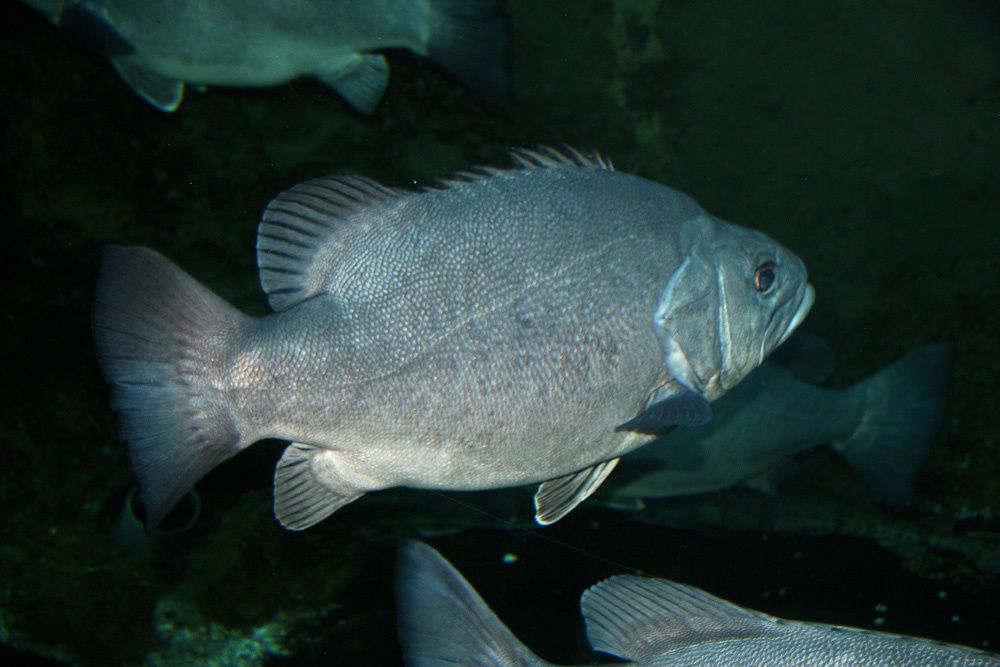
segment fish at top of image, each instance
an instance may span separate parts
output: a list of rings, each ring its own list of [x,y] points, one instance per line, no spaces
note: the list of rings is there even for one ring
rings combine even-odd
[[[813,305],[814,294],[801,259],[762,233],[721,221],[677,190],[617,170],[600,155],[545,148],[514,151],[515,169],[478,168],[414,193],[355,176],[318,178],[284,191],[267,206],[258,230],[257,255],[261,284],[274,312],[258,319],[243,315],[153,249],[110,245],[104,252],[93,312],[95,346],[151,528],[204,474],[258,440],[274,438],[290,441],[274,472],[274,511],[287,529],[306,529],[369,491],[399,486],[446,490],[482,490],[537,483],[535,521],[555,523],[596,490],[624,455],[673,425],[700,425],[711,419],[710,403],[734,387],[794,331]]]
[[[381,99],[388,83],[389,65],[383,55],[371,52],[399,47],[432,59],[490,101],[503,107],[509,103],[508,62],[509,31],[502,0],[371,0],[359,3],[348,0],[254,0],[24,0],[75,40],[108,56],[124,81],[141,97],[161,111],[174,112],[182,102],[185,85],[251,87],[279,85],[303,76],[313,76],[332,88],[355,109],[369,115]]]
[[[628,660],[622,664],[667,667],[710,666],[771,667],[832,667],[850,665],[870,667],[896,667],[904,665],[932,665],[940,667],[984,667],[1000,664],[1000,655],[954,644],[857,628],[783,619],[736,605],[694,587],[659,578],[619,574],[593,585],[581,595],[580,605],[586,624],[586,637],[594,650]],[[400,548],[396,581],[399,636],[405,664],[426,667],[450,665],[519,665],[527,667],[551,665],[522,644],[494,613],[462,575],[434,549],[422,543],[409,541]]]

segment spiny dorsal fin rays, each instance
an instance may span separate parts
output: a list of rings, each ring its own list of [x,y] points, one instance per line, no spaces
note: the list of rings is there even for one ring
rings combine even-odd
[[[486,166],[478,166],[467,170],[456,172],[445,178],[436,179],[434,185],[421,187],[422,191],[445,189],[456,187],[466,183],[487,179],[491,177],[503,174],[510,170]]]
[[[510,156],[518,167],[526,169],[566,166],[573,166],[613,171],[614,167],[610,160],[604,157],[594,150],[585,156],[574,148],[564,144],[560,149],[548,146],[540,146],[535,150],[519,148],[511,149]]]
[[[517,148],[512,149],[509,154],[515,165],[514,169],[504,169],[486,166],[480,166],[454,173],[447,178],[437,179],[433,185],[421,187],[423,191],[456,187],[466,183],[487,179],[495,176],[527,170],[564,167],[566,166],[613,171],[614,167],[611,160],[601,155],[594,149],[587,156],[569,145],[564,145],[560,148],[541,146],[535,149]]]

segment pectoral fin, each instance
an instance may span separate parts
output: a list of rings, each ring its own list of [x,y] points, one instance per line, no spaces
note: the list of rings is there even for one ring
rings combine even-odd
[[[132,88],[135,93],[160,110],[166,112],[173,112],[178,108],[183,98],[184,88],[184,83],[134,66],[116,59],[112,61],[121,78]]]
[[[638,416],[616,427],[616,431],[629,430],[655,434],[675,425],[694,426],[703,425],[712,419],[712,412],[709,402],[702,396],[689,390],[685,389],[680,392],[647,406]]]
[[[614,458],[565,476],[543,482],[535,493],[536,522],[542,525],[552,524],[563,517],[589,496],[594,493],[619,462],[620,458]]]
[[[274,483],[274,512],[280,523],[289,530],[301,530],[311,527],[337,510],[360,497],[365,491],[353,487],[343,479],[338,470],[337,452],[298,443],[292,443],[284,452],[276,468]]]

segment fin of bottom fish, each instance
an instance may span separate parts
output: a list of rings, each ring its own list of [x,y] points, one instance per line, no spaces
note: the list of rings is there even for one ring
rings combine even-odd
[[[862,477],[877,495],[893,507],[903,506],[911,499],[913,482],[927,460],[929,448],[943,421],[945,394],[950,375],[952,348],[951,343],[941,343],[917,349],[849,390],[862,395],[863,407],[858,427],[848,439],[833,443],[834,447]]]
[[[247,318],[160,254],[147,248],[110,246],[104,250],[93,309],[93,333],[97,359],[111,387],[113,408],[118,412],[121,437],[128,444],[130,465],[137,480],[147,529],[154,528],[201,477],[249,444],[241,441],[240,426],[225,394],[210,379],[223,373],[219,365],[225,355],[205,352],[223,349],[232,332],[244,326]]]
[[[398,613],[398,632],[406,664],[419,665],[427,667],[438,665],[523,665],[527,667],[547,665],[521,643],[499,619],[458,571],[430,546],[417,542],[406,542],[399,551],[396,590]]]
[[[311,527],[337,510],[364,495],[364,490],[353,487],[338,474],[337,453],[331,450],[293,442],[286,449],[277,465],[274,480],[274,512],[276,517],[285,528],[292,530],[301,530]]]
[[[367,115],[371,114],[383,96],[389,80],[389,65],[383,56],[370,54],[366,55],[358,54],[356,64],[345,73],[343,69],[339,69],[331,75],[317,74],[316,77],[332,88],[348,102],[353,108]]]
[[[568,475],[543,482],[539,487],[534,498],[536,510],[535,521],[541,525],[552,524],[562,518],[589,496],[593,494],[617,465],[621,458],[614,458]]]
[[[782,627],[774,617],[730,603],[696,588],[661,579],[618,574],[593,586],[581,596],[581,608],[586,624],[588,640],[595,650],[637,662],[649,660],[668,651],[695,644],[761,637],[780,634]]]
[[[135,93],[160,110],[166,112],[174,112],[183,101],[184,83],[134,66],[121,60],[116,59],[112,61],[121,78],[132,88]]]

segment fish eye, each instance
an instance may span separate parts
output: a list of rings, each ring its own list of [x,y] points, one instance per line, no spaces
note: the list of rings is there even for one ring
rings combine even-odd
[[[768,261],[757,268],[754,278],[755,287],[759,292],[764,293],[770,290],[776,279],[776,271],[777,267],[775,263]]]

